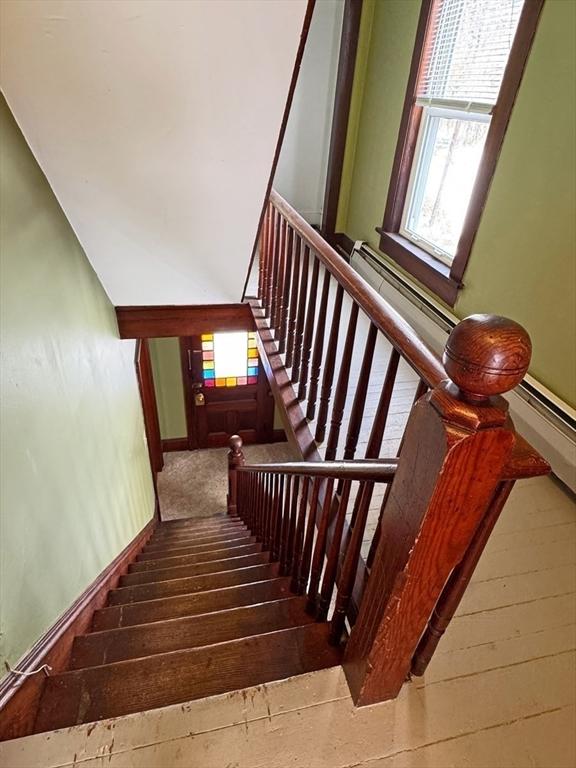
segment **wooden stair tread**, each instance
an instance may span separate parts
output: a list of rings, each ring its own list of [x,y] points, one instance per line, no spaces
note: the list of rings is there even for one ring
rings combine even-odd
[[[238,546],[243,546],[256,543],[256,538],[252,536],[248,536],[226,541],[219,541],[174,548],[170,547],[153,549],[148,551],[145,547],[141,554],[137,557],[136,562],[140,562],[144,560],[157,559],[163,557],[169,557],[187,554],[196,554],[202,552],[210,552],[216,549],[231,549]]]
[[[189,650],[179,651],[68,672],[48,678],[34,731],[40,732],[161,707],[273,681],[340,664],[340,650],[328,644],[328,625],[314,623],[306,625]]]
[[[107,604],[115,605],[155,599],[182,594],[204,591],[277,577],[279,569],[278,563],[249,566],[233,570],[169,580],[146,584],[122,587],[110,591]]]
[[[250,536],[249,531],[238,531],[231,533],[225,533],[207,536],[192,536],[175,540],[167,540],[165,541],[152,539],[146,546],[144,551],[156,550],[160,548],[180,548],[192,546],[197,546],[201,544],[236,541],[240,539],[244,539]]]
[[[75,638],[70,663],[70,669],[78,669],[179,650],[204,646],[244,637],[307,624],[314,620],[305,611],[306,600],[302,597],[292,597],[243,607],[237,607],[196,616],[190,616],[92,633]]]
[[[270,553],[260,552],[258,553],[193,564],[188,564],[127,574],[119,579],[121,587],[169,580],[238,569],[243,567],[269,563]]]
[[[165,520],[160,523],[160,527],[174,529],[199,526],[203,524],[209,524],[225,522],[244,522],[237,516],[232,516],[227,513],[219,513],[214,515],[192,518],[178,518],[170,520]]]
[[[92,630],[97,631],[119,627],[131,626],[185,616],[190,616],[290,597],[290,577],[280,577],[236,586],[225,587],[213,590],[145,601],[129,604],[106,607],[96,611],[93,618]]]
[[[161,527],[154,533],[152,539],[157,540],[175,539],[194,536],[206,536],[214,534],[242,531],[248,531],[247,527],[243,524],[239,523],[228,523],[226,524],[190,528],[172,529],[165,529]]]
[[[232,548],[212,550],[190,555],[181,555],[171,556],[150,560],[139,561],[132,563],[129,567],[129,573],[136,573],[147,571],[157,570],[174,566],[189,565],[214,561],[223,559],[229,557],[233,558],[245,555],[256,554],[262,551],[262,544],[250,544]]]

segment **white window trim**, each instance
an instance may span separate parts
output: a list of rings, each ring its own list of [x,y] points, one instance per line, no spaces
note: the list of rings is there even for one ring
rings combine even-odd
[[[408,228],[407,222],[416,190],[416,186],[422,165],[424,140],[428,127],[428,122],[430,117],[450,118],[469,121],[489,123],[491,119],[491,115],[489,111],[470,112],[470,102],[462,102],[459,107],[453,106],[448,107],[440,102],[437,106],[433,100],[429,100],[428,105],[422,107],[422,113],[409,180],[399,232],[400,234],[439,261],[451,267],[455,256],[448,253],[424,238],[419,236]],[[459,102],[453,102],[454,106]]]

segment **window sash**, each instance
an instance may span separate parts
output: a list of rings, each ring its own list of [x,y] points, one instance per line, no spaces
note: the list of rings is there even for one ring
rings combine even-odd
[[[447,252],[431,241],[420,235],[413,229],[409,225],[410,220],[421,204],[433,156],[433,152],[438,124],[433,125],[431,118],[446,118],[485,123],[490,123],[490,115],[480,112],[473,112],[441,106],[424,107],[420,124],[400,226],[399,233],[424,250],[436,259],[450,267],[456,255]]]

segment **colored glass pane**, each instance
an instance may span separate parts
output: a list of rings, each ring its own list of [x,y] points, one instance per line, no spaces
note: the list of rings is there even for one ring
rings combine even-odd
[[[213,351],[205,351],[201,354],[203,354],[203,359],[206,360],[212,360],[214,359],[214,355]]]
[[[236,386],[237,377],[227,377],[226,380],[226,386],[228,387],[232,387]]]
[[[201,337],[201,341],[212,341],[213,339],[213,334],[202,334]]]
[[[258,353],[256,349],[248,349],[248,358],[256,358],[258,357]]]
[[[257,367],[249,367],[247,372],[249,377],[253,376],[257,376],[258,372],[258,371]]]
[[[213,342],[211,341],[204,341],[206,342],[202,342],[202,350],[209,351],[209,350],[213,350]]]
[[[204,379],[215,379],[214,370],[205,370],[203,374],[204,375]]]
[[[203,362],[203,366],[204,370],[214,369],[214,361],[212,360],[204,360]]]
[[[222,387],[226,386],[226,379],[224,378],[218,378],[215,380],[217,388],[218,387]]]
[[[214,387],[215,385],[215,380],[213,379],[209,379],[204,382],[204,386],[207,387]]]
[[[238,377],[237,380],[237,385],[239,386],[246,385],[247,383],[247,377]]]
[[[249,376],[247,382],[249,384],[257,384],[257,380],[258,381],[256,376]]]

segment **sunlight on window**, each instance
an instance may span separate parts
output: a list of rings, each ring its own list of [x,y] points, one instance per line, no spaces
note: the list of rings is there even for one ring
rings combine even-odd
[[[419,168],[412,192],[405,227],[414,239],[421,238],[433,247],[451,257],[455,254],[478,169],[489,126],[488,120],[459,119],[448,116],[441,116],[430,110],[424,130]]]
[[[203,369],[204,387],[229,387],[258,384],[258,354],[256,346],[256,337],[254,332],[234,332],[203,334],[201,338],[202,346]]]

